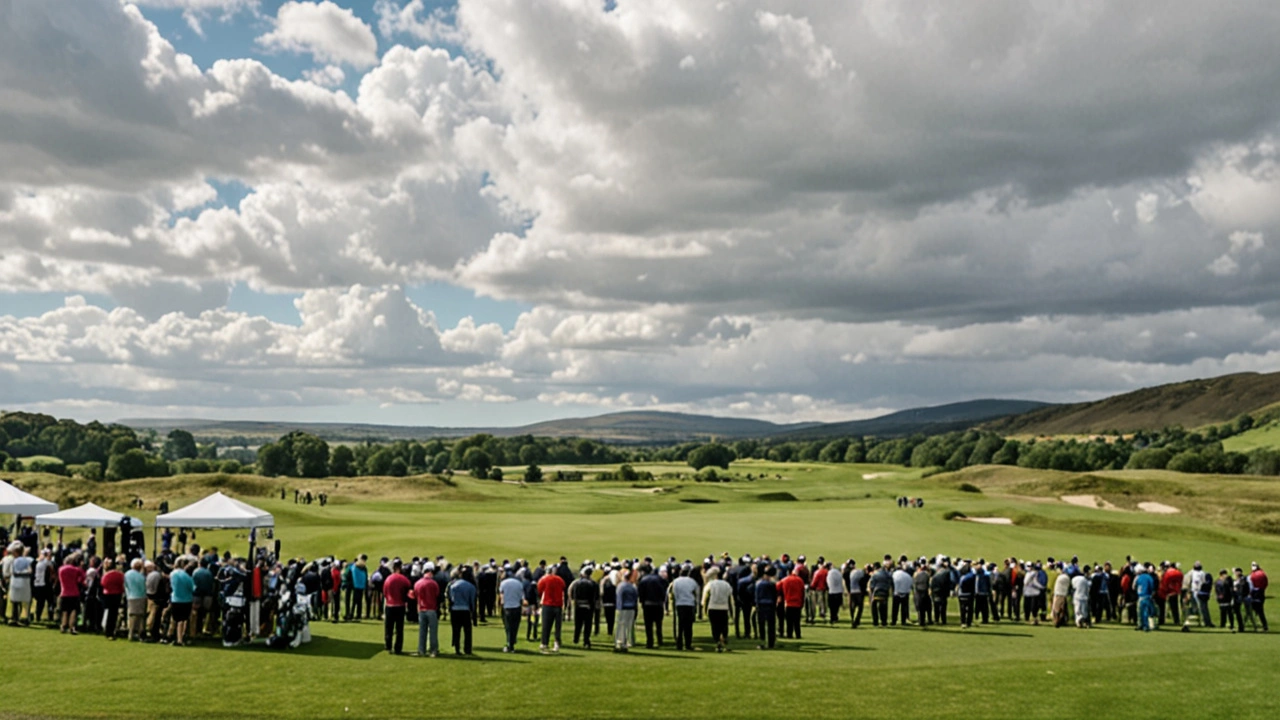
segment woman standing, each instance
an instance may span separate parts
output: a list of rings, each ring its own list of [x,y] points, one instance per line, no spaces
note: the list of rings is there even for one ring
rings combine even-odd
[[[116,634],[119,617],[120,607],[124,591],[124,573],[119,570],[114,561],[109,558],[103,561],[103,574],[101,582],[102,599],[106,614],[104,633],[109,641],[116,641]]]
[[[77,635],[76,622],[81,606],[81,594],[85,585],[85,573],[81,566],[81,555],[77,552],[68,557],[66,561],[57,571],[60,589],[60,621],[61,633]]]
[[[9,590],[9,600],[12,613],[8,624],[29,626],[31,621],[30,614],[30,607],[33,595],[33,586],[34,566],[30,548],[24,547],[20,541],[15,541],[10,547],[10,553],[17,553],[11,569],[11,582]]]

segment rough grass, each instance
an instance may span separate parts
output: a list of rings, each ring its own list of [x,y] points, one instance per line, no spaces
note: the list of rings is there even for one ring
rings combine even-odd
[[[1169,717],[1188,708],[1221,708],[1233,717],[1272,717],[1275,698],[1265,690],[1279,668],[1277,637],[1204,632],[1143,635],[1112,627],[1089,632],[1008,625],[938,631],[805,628],[805,639],[769,653],[739,642],[728,656],[711,652],[706,623],[694,628],[702,653],[638,652],[626,655],[568,649],[558,657],[500,654],[500,632],[494,624],[478,630],[476,659],[418,660],[381,654],[380,625],[315,625],[316,641],[298,652],[110,644],[96,638],[0,627],[0,658],[10,692],[0,693],[0,716],[150,718],[502,717],[589,718],[902,716],[901,698],[920,717],[1078,718],[1096,713],[1096,698],[1123,698],[1127,714]],[[456,477],[452,487],[434,478],[359,478],[307,483],[330,494],[330,506],[292,504],[292,482],[241,477],[245,499],[274,513],[286,555],[446,555],[455,562],[476,559],[636,556],[700,557],[725,551],[873,559],[890,554],[1042,558],[1078,554],[1085,563],[1138,556],[1229,567],[1257,560],[1270,569],[1280,567],[1280,540],[1244,528],[1234,515],[1268,517],[1276,482],[1156,473],[1096,473],[1089,477],[1006,468],[979,468],[923,479],[911,469],[867,481],[871,466],[801,466],[742,463],[733,471],[768,475],[767,480],[709,484],[670,480],[661,485],[680,492],[652,493],[624,482],[545,483],[534,487]],[[202,476],[108,484],[22,473],[14,479],[44,496],[97,492],[119,510],[135,495],[176,506],[204,495],[224,480]],[[1221,515],[1194,510],[1168,517],[1070,507],[1052,495],[1073,482],[1087,483],[1109,499],[1130,492],[1197,491],[1197,495],[1158,495],[1173,503],[1220,504]],[[199,533],[198,542],[239,550],[247,538],[228,531]],[[944,520],[953,513],[1014,518],[1018,525],[998,526]],[[900,509],[893,501],[903,495],[926,498],[927,509]],[[789,493],[797,502],[760,502],[761,493]],[[959,481],[981,487],[982,494],[960,492]]]
[[[1272,449],[1280,448],[1280,422],[1274,422],[1231,437],[1222,442],[1225,451],[1246,452],[1261,448]]]

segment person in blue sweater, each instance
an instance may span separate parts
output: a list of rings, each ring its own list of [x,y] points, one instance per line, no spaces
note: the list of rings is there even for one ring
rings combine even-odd
[[[754,602],[759,625],[757,637],[760,641],[759,649],[774,649],[776,642],[776,635],[775,614],[777,602],[777,592],[775,579],[777,568],[771,565],[764,568],[764,575],[755,584]]]
[[[1151,631],[1156,608],[1154,600],[1157,584],[1154,568],[1149,562],[1134,579],[1133,586],[1138,597],[1139,613],[1139,623],[1137,629],[1147,632]]]
[[[756,566],[750,563],[748,558],[744,558],[745,567],[736,585],[735,635],[738,639],[742,638],[742,625],[745,625],[746,637],[759,636],[754,632],[753,613],[755,606],[755,586],[757,582],[757,575]]]
[[[448,585],[448,596],[451,610],[450,615],[452,634],[452,643],[456,655],[472,655],[472,613],[476,610],[477,588],[461,573],[455,572],[455,579]]]
[[[349,581],[349,585],[344,581],[344,601],[346,605],[345,620],[350,622],[354,617],[357,621],[362,619],[368,585],[367,555],[361,554],[357,561],[347,566]]]
[[[617,613],[615,631],[615,652],[628,652],[630,648],[634,646],[636,614],[639,606],[639,594],[637,588],[630,580],[631,575],[630,570],[618,571],[618,582],[616,586],[616,595]]]
[[[993,562],[985,567],[980,562],[975,572],[975,606],[974,615],[981,618],[981,624],[985,625],[989,623],[990,619],[992,603],[992,578],[997,566]]]
[[[967,628],[972,625],[974,617],[974,600],[977,581],[977,576],[972,566],[967,564],[962,565],[963,573],[960,578],[957,591],[960,610],[960,624],[962,628]]]

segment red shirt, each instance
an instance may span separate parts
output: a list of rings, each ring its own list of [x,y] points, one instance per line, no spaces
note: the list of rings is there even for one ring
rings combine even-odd
[[[1176,568],[1170,567],[1162,576],[1158,591],[1157,597],[1163,598],[1180,596],[1183,578],[1183,573]]]
[[[537,587],[540,597],[540,605],[548,607],[563,607],[565,590],[565,584],[563,579],[552,573],[548,573],[539,580]]]
[[[1268,578],[1264,571],[1260,569],[1252,572],[1249,576],[1249,580],[1254,590],[1265,591],[1268,586]]]
[[[101,583],[102,591],[104,595],[121,595],[124,591],[124,574],[118,570],[113,569],[107,572],[103,577]]]
[[[439,589],[438,584],[433,580],[431,575],[426,575],[415,584],[413,588],[412,596],[416,599],[419,612],[432,611],[438,611]]]
[[[827,585],[828,572],[825,568],[821,568],[814,572],[810,586],[810,588],[814,590],[825,592],[828,590]]]
[[[61,589],[61,597],[68,598],[79,597],[81,589],[85,581],[85,573],[81,568],[68,564],[60,567],[58,571],[58,576]]]
[[[783,597],[785,607],[792,608],[803,607],[806,584],[802,578],[793,574],[782,580],[777,583],[777,588],[779,592]]]
[[[331,571],[333,592],[338,592],[341,588],[341,582],[342,570],[335,564]]]
[[[384,580],[383,593],[386,606],[391,607],[406,607],[408,595],[412,588],[409,579],[401,573],[393,573]]]

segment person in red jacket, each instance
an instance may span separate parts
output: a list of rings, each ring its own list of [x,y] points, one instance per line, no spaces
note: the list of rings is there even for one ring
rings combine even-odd
[[[342,574],[347,562],[340,560],[333,562],[330,570],[332,579],[332,588],[329,592],[329,602],[330,614],[331,623],[339,623]]]
[[[1254,614],[1262,626],[1263,632],[1270,632],[1264,609],[1266,590],[1268,586],[1268,577],[1257,562],[1252,562],[1252,571],[1248,577],[1249,590]]]
[[[1170,563],[1161,576],[1157,597],[1159,607],[1160,625],[1164,625],[1166,620],[1166,607],[1172,618],[1172,622],[1175,626],[1181,624],[1180,600],[1183,580],[1183,575],[1176,563]]]
[[[827,614],[827,580],[828,572],[825,568],[825,558],[820,556],[818,560],[818,567],[813,571],[809,585],[809,595],[810,601],[807,605],[806,622],[811,625],[815,623],[815,615],[825,622]]]
[[[101,583],[101,589],[106,615],[104,633],[109,641],[115,641],[121,606],[123,602],[124,588],[124,574],[110,557],[103,561],[103,577]]]
[[[777,583],[777,592],[782,597],[784,608],[785,638],[801,639],[801,615],[804,605],[807,586],[800,569],[802,566],[798,565],[790,576]]]

